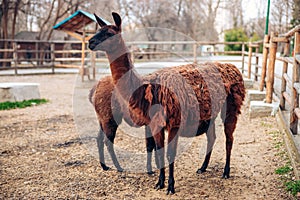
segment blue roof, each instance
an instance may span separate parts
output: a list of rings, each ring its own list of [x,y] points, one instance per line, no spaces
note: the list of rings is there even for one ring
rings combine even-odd
[[[91,22],[95,22],[97,23],[96,19],[94,15],[85,11],[79,10],[77,10],[77,11],[67,18],[63,20],[54,26],[53,27],[54,29],[65,30],[73,31],[74,32],[87,25],[91,23]],[[111,24],[105,20],[101,18],[102,20],[108,24]],[[84,17],[79,17],[82,16]]]

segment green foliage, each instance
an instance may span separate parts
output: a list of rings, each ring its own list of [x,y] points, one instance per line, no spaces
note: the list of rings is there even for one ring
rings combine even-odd
[[[275,170],[275,173],[281,175],[287,174],[288,173],[292,171],[293,169],[293,168],[287,165],[282,167],[281,167]]]
[[[254,32],[252,36],[252,37],[249,38],[246,33],[242,28],[238,28],[234,29],[231,29],[226,31],[225,34],[225,39],[224,37],[225,42],[249,42],[249,41],[253,42],[261,40],[263,38],[260,38],[258,34]],[[242,45],[238,44],[228,44],[230,45],[225,45],[225,51],[241,51],[242,49]],[[263,45],[261,45],[259,49],[259,52],[262,52],[262,49]],[[245,50],[248,51],[248,48],[247,45]]]
[[[245,32],[242,28],[237,28],[235,29],[227,30],[225,33],[225,39],[224,37],[225,42],[247,42],[248,40],[248,38]],[[225,45],[225,51],[241,51],[242,49],[242,45],[238,44],[228,44],[230,45]]]
[[[4,102],[0,103],[0,110],[6,110],[18,108],[23,108],[35,105],[43,104],[48,102],[48,100],[44,99],[34,99],[30,100],[25,100],[21,102]]]
[[[292,194],[292,195],[296,196],[298,192],[299,194],[300,190],[300,180],[296,180],[294,181],[290,181],[286,182],[286,185],[285,183],[287,191],[291,192]]]

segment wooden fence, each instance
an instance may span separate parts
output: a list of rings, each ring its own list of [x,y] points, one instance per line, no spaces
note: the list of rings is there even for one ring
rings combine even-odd
[[[92,68],[94,77],[95,77],[95,68],[101,63],[107,63],[107,60],[103,52],[92,52],[86,49],[84,59],[84,65],[81,64],[82,58],[81,41],[41,41],[7,40],[0,40],[0,43],[7,42],[8,49],[0,49],[0,70],[14,70],[14,74],[17,75],[19,70],[24,69],[51,69],[49,73],[55,73],[55,68],[87,68],[87,71]],[[206,42],[184,41],[158,41],[154,42],[148,41],[141,41],[137,42],[127,42],[133,56],[136,61],[140,59],[153,60],[157,59],[162,60],[170,60],[176,58],[185,58],[196,63],[198,58],[217,55],[243,55],[241,60],[237,61],[244,63],[244,51],[248,44],[241,42]],[[225,45],[240,45],[242,51],[225,51]],[[85,72],[81,75],[87,75]],[[3,54],[7,55],[3,58]],[[227,57],[226,61],[230,61]]]
[[[266,103],[272,103],[274,95],[279,98],[281,111],[289,112],[288,119],[288,126],[293,135],[298,133],[298,121],[300,117],[299,99],[300,89],[300,39],[300,25],[299,25],[285,34],[278,35],[278,33],[271,33],[271,35],[266,35],[263,44],[263,54],[253,54],[252,48],[249,48],[248,57],[249,60],[248,65],[248,78],[252,78],[251,73],[255,67],[254,79],[258,81],[258,67],[261,70],[259,83],[260,82],[259,88],[262,92],[266,88]],[[274,88],[276,78],[280,81],[280,90]],[[254,47],[257,53],[258,44],[249,44],[250,47]],[[279,55],[278,50],[279,45],[283,50],[281,55]],[[256,63],[251,63],[252,56],[256,58]],[[281,63],[281,72],[277,73]],[[260,58],[261,60],[261,66],[258,65]]]

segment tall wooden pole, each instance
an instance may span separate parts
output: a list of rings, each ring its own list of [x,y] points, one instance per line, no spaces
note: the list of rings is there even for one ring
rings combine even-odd
[[[269,48],[270,52],[269,61],[267,79],[267,85],[266,98],[266,102],[268,103],[272,103],[272,97],[274,89],[274,78],[275,68],[276,56],[277,46],[277,42],[274,42],[273,39],[275,37],[279,34],[271,32],[270,47]]]
[[[268,34],[269,21],[270,5],[270,0],[268,0],[267,12],[266,17],[265,30],[264,43],[263,52],[262,69],[261,80],[259,88],[260,91],[263,91],[265,85],[265,81],[267,68],[267,64],[268,54],[269,52],[267,44],[269,43],[269,40],[270,38]]]
[[[268,46],[270,38],[269,35],[265,35],[264,38],[263,50],[262,67],[261,77],[260,88],[259,86],[260,91],[263,91],[264,90],[265,82],[267,67],[267,62],[269,50],[268,48],[269,48]]]
[[[269,19],[270,7],[270,0],[268,0],[267,13],[266,18],[265,31],[265,35],[268,35]]]

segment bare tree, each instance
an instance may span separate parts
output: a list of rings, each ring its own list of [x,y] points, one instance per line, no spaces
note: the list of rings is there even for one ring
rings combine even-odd
[[[292,26],[295,26],[300,24],[300,0],[293,0],[292,9],[292,20],[291,22]]]
[[[230,21],[232,24],[232,28],[236,28],[241,27],[244,25],[243,16],[243,12],[242,1],[240,0],[234,0],[230,1],[226,1],[225,4],[225,9],[229,14],[231,20]]]
[[[292,1],[290,0],[274,0],[273,4],[273,8],[271,13],[272,17],[271,19],[272,25],[273,30],[278,32],[281,33],[287,32],[290,27],[290,23],[291,17],[290,12],[291,14],[291,9]]]

